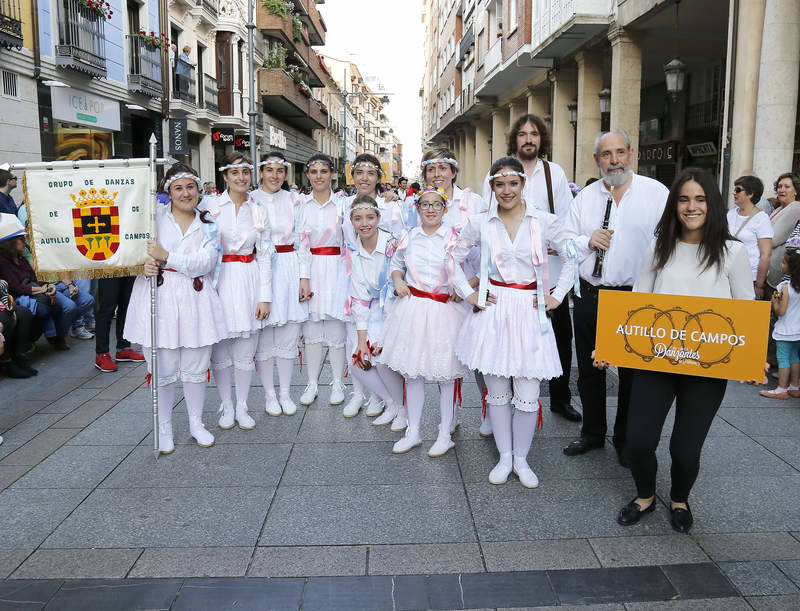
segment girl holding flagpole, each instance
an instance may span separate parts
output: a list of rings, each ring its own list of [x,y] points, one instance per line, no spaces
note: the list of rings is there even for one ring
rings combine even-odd
[[[573,258],[567,257],[553,293],[549,291],[546,244],[565,254],[572,252],[554,215],[526,205],[522,198],[526,177],[521,163],[516,158],[506,157],[496,161],[490,169],[490,183],[495,196],[488,213],[472,216],[451,253],[457,290],[476,310],[470,313],[460,331],[455,347],[456,355],[464,366],[482,373],[487,387],[486,401],[500,459],[489,475],[490,484],[503,484],[513,469],[524,486],[531,488],[538,486],[538,479],[526,461],[540,413],[539,392],[540,380],[560,376],[561,367],[554,336],[546,312],[559,305],[575,280]],[[476,292],[460,266],[475,247],[480,248],[480,284]]]
[[[177,379],[181,378],[189,419],[189,431],[201,448],[213,445],[215,437],[203,426],[202,417],[212,347],[228,336],[223,306],[215,288],[215,275],[222,253],[216,224],[197,209],[201,182],[194,170],[182,164],[175,164],[165,174],[164,190],[170,197],[170,204],[157,207],[156,217],[157,240],[147,241],[147,253],[153,260],[144,264],[144,274],[135,280],[124,331],[125,338],[143,345],[150,371],[150,277],[157,276],[157,328],[159,449],[162,454],[173,453],[172,414]]]
[[[236,151],[225,156],[220,168],[227,187],[219,197],[212,198],[206,209],[216,222],[223,251],[218,277],[217,290],[222,301],[223,312],[227,327],[227,338],[215,345],[212,351],[211,365],[221,401],[218,425],[223,430],[231,429],[236,422],[242,430],[252,430],[256,423],[248,413],[247,403],[254,367],[254,359],[261,329],[270,312],[271,290],[270,226],[266,210],[249,192],[253,167],[248,159]],[[232,381],[236,388],[236,400],[234,409]]]

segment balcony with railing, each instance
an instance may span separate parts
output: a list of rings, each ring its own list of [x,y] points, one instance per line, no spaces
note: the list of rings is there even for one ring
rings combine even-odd
[[[82,5],[76,0],[58,0],[58,42],[55,47],[56,63],[58,68],[70,69],[84,72],[96,78],[106,77],[107,73],[105,55],[105,34],[104,30],[105,18],[99,15],[91,9]]]
[[[183,112],[187,112],[194,111],[197,107],[197,93],[196,70],[193,65],[177,57],[173,74],[172,95],[170,102],[170,109],[174,111]]]
[[[21,48],[23,44],[22,23],[22,17],[19,0],[0,0],[0,47],[10,48]]]
[[[327,123],[327,117],[323,112],[316,100],[302,92],[301,88],[287,72],[278,68],[263,68],[258,71],[258,92],[261,98],[264,111],[300,129],[306,130],[323,129]]]
[[[475,40],[474,37],[474,29],[473,24],[470,24],[468,28],[463,33],[459,45],[457,67],[461,67],[464,62],[467,55],[474,45]]]
[[[162,97],[163,93],[161,78],[161,56],[162,50],[152,45],[148,45],[140,36],[134,35],[126,36],[129,55],[127,82],[129,92],[140,93],[156,98]]]
[[[322,18],[317,9],[315,0],[295,0],[295,8],[303,21],[308,27],[310,42],[311,45],[324,45],[327,28]]]
[[[219,0],[188,0],[195,7],[193,13],[196,17],[205,22],[211,27],[215,26],[219,15]]]
[[[533,0],[532,9],[532,28],[531,47],[534,55],[543,58],[563,57],[573,52],[585,42],[607,27],[612,9],[612,0]]]
[[[488,76],[492,71],[502,63],[502,39],[498,38],[489,49],[484,58],[484,75]]]
[[[207,74],[203,74],[203,107],[214,113],[219,113],[218,96],[218,88],[216,78],[213,77]]]

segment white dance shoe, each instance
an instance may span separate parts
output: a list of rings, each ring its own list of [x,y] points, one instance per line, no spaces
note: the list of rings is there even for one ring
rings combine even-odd
[[[481,437],[490,437],[493,435],[493,431],[490,418],[487,415],[487,418],[481,420],[481,424],[479,429],[479,433]]]
[[[419,431],[414,429],[408,428],[404,437],[394,444],[392,452],[395,454],[403,454],[408,452],[412,449],[421,445],[422,441]]]
[[[273,416],[280,416],[282,413],[282,409],[281,405],[275,395],[274,391],[266,393],[266,401],[265,410],[268,415]]]
[[[405,430],[408,426],[407,408],[405,406],[401,406],[398,408],[398,412],[396,416],[393,420],[391,425],[390,430],[394,432],[400,432]]]
[[[173,453],[175,449],[171,421],[169,422],[159,423],[159,453],[165,455]]]
[[[524,458],[514,458],[513,465],[513,471],[517,476],[524,487],[529,488],[537,488],[539,484],[538,478],[529,466]]]
[[[331,393],[329,399],[329,403],[332,405],[339,405],[343,403],[345,399],[345,387],[344,383],[340,380],[334,380],[331,385]]]
[[[489,483],[497,485],[506,483],[508,477],[513,470],[511,454],[506,455],[501,455],[500,461],[497,464],[490,472],[489,477]]]
[[[357,416],[362,406],[364,398],[363,394],[354,392],[350,400],[343,409],[342,413],[344,418],[351,418]]]
[[[247,404],[243,402],[237,402],[235,410],[235,419],[240,429],[245,430],[251,430],[255,428],[256,424],[254,419],[249,414]]]
[[[226,406],[223,402],[220,406],[219,413],[220,411],[221,415],[218,421],[218,428],[225,430],[229,430],[233,428],[235,421],[234,410],[233,406]]]
[[[369,399],[366,410],[366,414],[368,417],[372,417],[379,416],[383,412],[385,407],[385,403],[379,397],[373,393],[371,393]]]
[[[280,407],[283,414],[290,416],[295,415],[297,411],[297,406],[293,401],[288,394],[281,394],[280,399]]]
[[[300,403],[306,406],[311,405],[315,400],[317,396],[318,392],[318,385],[315,383],[309,383],[306,387],[300,398]]]
[[[454,447],[454,444],[448,431],[444,430],[442,425],[440,425],[438,438],[428,452],[428,456],[433,457],[441,457]]]
[[[393,401],[388,401],[382,413],[376,418],[371,423],[376,426],[380,426],[392,423],[398,413],[398,408]]]

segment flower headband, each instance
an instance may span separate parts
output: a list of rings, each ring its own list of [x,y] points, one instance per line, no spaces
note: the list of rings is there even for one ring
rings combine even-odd
[[[258,167],[260,168],[265,165],[275,163],[282,165],[288,169],[290,167],[290,163],[287,161],[278,157],[270,157],[258,163]]]
[[[164,182],[163,191],[166,193],[168,193],[169,188],[172,183],[177,180],[189,178],[193,179],[197,184],[198,190],[202,189],[202,182],[199,177],[191,173],[187,172],[181,172],[174,175],[168,179]]]
[[[316,159],[306,164],[305,169],[307,171],[314,165],[320,164],[321,165],[326,166],[332,169],[331,165],[327,160],[323,159]]]
[[[252,164],[247,163],[243,162],[241,162],[234,164],[228,164],[224,166],[219,167],[217,171],[224,172],[230,169],[241,168],[246,168],[252,171],[254,168]]]
[[[447,163],[457,168],[458,168],[458,164],[457,160],[447,157],[442,158],[432,158],[421,162],[421,167],[424,168],[428,165],[435,163]]]
[[[383,172],[381,167],[367,161],[361,161],[356,163],[352,167],[352,172],[357,168],[362,167],[370,169],[376,169],[381,176]]]
[[[511,170],[505,170],[507,171],[502,171],[495,174],[489,176],[489,181],[493,181],[496,178],[504,177],[509,176],[518,176],[524,178],[528,178],[524,172],[520,172]]]
[[[440,187],[428,186],[418,192],[414,197],[416,203],[418,203],[422,196],[427,193],[435,193],[441,197],[446,204],[448,198],[446,192]]]
[[[380,217],[380,210],[377,205],[365,202],[360,202],[360,203],[352,207],[350,211],[351,216],[355,211],[360,209],[367,210],[375,210]]]

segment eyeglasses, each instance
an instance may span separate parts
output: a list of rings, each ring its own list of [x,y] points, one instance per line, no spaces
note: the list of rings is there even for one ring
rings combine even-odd
[[[417,205],[420,210],[426,210],[430,209],[439,210],[444,207],[444,202],[419,202]]]
[[[743,191],[745,190],[742,187],[738,186],[733,189],[734,194],[735,193],[739,193]]]

